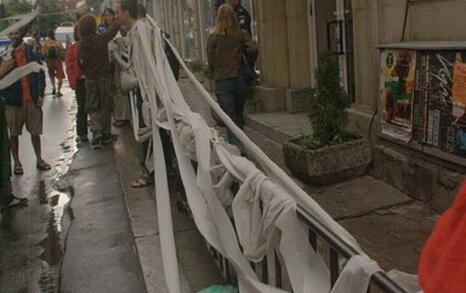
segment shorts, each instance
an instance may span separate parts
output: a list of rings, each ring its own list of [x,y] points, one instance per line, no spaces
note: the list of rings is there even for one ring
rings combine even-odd
[[[24,124],[26,124],[26,128],[31,135],[42,135],[42,127],[43,113],[41,108],[36,106],[34,103],[27,103],[22,106],[6,106],[5,111],[6,119],[8,127],[10,131],[10,136],[16,136],[21,135]]]
[[[47,67],[48,69],[49,75],[57,78],[58,79],[64,79],[65,77],[64,71],[62,63],[63,62],[59,59],[48,59],[50,60],[46,60]]]

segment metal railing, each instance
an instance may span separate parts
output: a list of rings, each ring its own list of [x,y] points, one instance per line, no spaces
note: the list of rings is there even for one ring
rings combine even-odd
[[[299,219],[309,228],[309,241],[313,249],[319,253],[322,247],[317,246],[327,246],[329,252],[328,259],[330,271],[331,284],[334,285],[340,275],[341,269],[341,260],[342,258],[347,260],[354,256],[359,254],[356,249],[344,242],[341,238],[330,231],[315,218],[299,206],[297,211]],[[251,265],[256,271],[262,282],[284,289],[283,278],[283,271],[278,256],[274,253],[272,261],[267,255],[261,263],[255,264],[251,263]],[[389,277],[386,273],[381,271],[374,274],[367,292],[400,293],[409,293]],[[209,248],[223,274],[225,281],[231,284],[238,284],[233,270],[227,259],[210,246]],[[272,266],[267,263],[270,261],[274,262]],[[273,271],[269,271],[271,267]]]
[[[318,222],[314,217],[298,206],[298,217],[309,227],[309,240],[313,248],[317,251],[317,239],[321,239],[330,247],[330,265],[331,283],[334,284],[338,277],[340,272],[340,265],[339,263],[340,257],[347,259],[359,254],[356,249],[348,245],[340,238]],[[371,285],[368,290],[369,293],[372,285],[376,285],[382,292],[389,293],[409,293],[395,282],[384,272],[377,272],[372,276]]]

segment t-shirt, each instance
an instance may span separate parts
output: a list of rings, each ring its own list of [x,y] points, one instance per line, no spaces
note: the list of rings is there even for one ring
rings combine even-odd
[[[16,48],[14,52],[14,59],[16,63],[17,67],[20,67],[28,64],[27,59],[25,52],[25,50],[23,46],[19,46],[21,47]],[[21,78],[22,92],[23,100],[23,104],[27,103],[32,102],[32,98],[28,79],[26,75],[25,77]]]

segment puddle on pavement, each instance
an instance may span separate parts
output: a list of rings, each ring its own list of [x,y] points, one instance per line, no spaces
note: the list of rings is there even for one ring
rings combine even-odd
[[[39,243],[44,250],[41,256],[43,262],[41,278],[39,284],[41,288],[41,293],[51,293],[60,291],[58,287],[61,264],[65,249],[66,235],[69,227],[73,219],[73,214],[70,205],[73,194],[70,175],[68,173],[75,154],[77,150],[75,130],[75,119],[76,107],[72,106],[68,113],[71,116],[72,126],[67,133],[67,138],[60,145],[62,152],[61,157],[55,161],[54,168],[55,172],[43,180],[39,181],[38,198],[41,205],[47,205],[48,217],[46,232],[48,236]]]

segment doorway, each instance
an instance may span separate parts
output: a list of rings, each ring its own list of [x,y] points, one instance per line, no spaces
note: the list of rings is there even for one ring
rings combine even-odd
[[[311,34],[311,48],[315,54],[313,54],[314,58],[323,53],[328,51],[338,57],[340,68],[340,74],[342,85],[354,103],[355,96],[354,52],[353,25],[352,0],[309,0],[311,26],[310,30]]]

